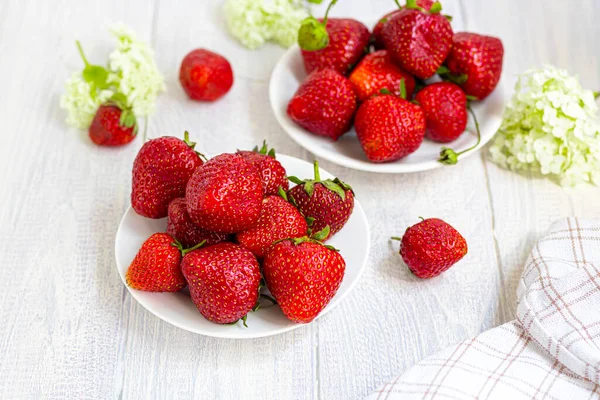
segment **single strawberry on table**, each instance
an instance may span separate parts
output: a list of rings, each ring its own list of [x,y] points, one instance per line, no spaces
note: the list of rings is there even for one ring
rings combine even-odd
[[[426,11],[422,9],[416,4],[416,0],[409,0],[404,8],[385,23],[381,33],[385,47],[399,67],[411,74],[421,79],[427,79],[434,75],[446,58],[451,50],[453,33],[450,23],[447,18],[440,13],[442,8],[440,3],[436,2]]]
[[[214,101],[225,95],[230,89],[234,82],[233,72],[230,63],[221,55],[205,49],[195,49],[185,56],[180,66],[179,79],[184,90],[191,99],[202,101]]]
[[[188,212],[191,220],[201,228],[208,231],[229,234],[240,232],[250,228],[255,225],[259,218],[262,206],[263,194],[263,184],[259,173],[256,167],[239,155],[225,153],[212,158],[194,172],[188,183],[185,194]]]
[[[426,137],[436,142],[447,143],[455,140],[465,131],[468,116],[467,111],[467,98],[461,88],[454,83],[446,82],[439,82],[427,86],[417,93],[415,100],[421,107],[425,113],[426,123]]]
[[[408,228],[402,238],[394,237],[392,239],[401,241],[400,249],[400,253],[404,261],[414,275],[423,279],[435,277],[448,269],[466,255],[468,251],[467,243],[463,236],[449,224],[437,218],[431,218],[429,219],[424,219],[420,222]]]
[[[318,20],[313,17],[306,18],[302,23],[298,33],[298,42],[306,71],[309,75],[313,71],[324,69],[332,69],[343,75],[349,73],[352,68],[368,50],[370,35],[368,28],[357,20],[349,19],[328,18],[329,11],[338,0],[333,0],[329,5],[323,20]]]
[[[306,236],[308,231],[308,225],[303,215],[299,212],[297,208],[288,202],[287,199],[279,195],[272,195],[264,198],[263,205],[260,217],[256,225],[251,228],[236,235],[237,242],[245,248],[249,250],[257,257],[261,260],[269,247],[278,240]],[[280,193],[285,197],[285,191]]]
[[[141,216],[157,219],[166,217],[169,203],[176,198],[184,196],[188,181],[194,172],[203,162],[198,153],[194,149],[195,143],[189,141],[188,133],[185,131],[184,140],[174,137],[165,136],[150,140],[144,144],[138,153],[133,164],[131,201],[133,209]]]
[[[351,186],[337,178],[322,180],[320,176],[318,162],[314,161],[314,178],[302,180],[293,176],[289,177],[290,181],[298,184],[288,191],[288,197],[292,204],[295,204],[303,215],[311,220],[311,228],[313,232],[318,232],[323,230],[327,227],[327,235],[320,240],[324,241],[327,240],[341,230],[351,216],[354,206],[354,193]]]
[[[426,126],[425,115],[421,107],[408,101],[403,98],[389,94],[383,94],[370,98],[360,106],[355,118],[355,127],[358,138],[368,160],[375,163],[380,163],[394,161],[407,156],[419,148],[424,138]]]
[[[349,80],[332,69],[324,69],[311,73],[297,90],[287,106],[287,114],[296,124],[317,135],[327,137],[336,140],[345,133],[350,130],[357,105],[355,92]]]
[[[502,74],[504,48],[501,40],[494,37],[465,32],[458,32],[453,37],[452,50],[445,62],[448,71],[441,76],[459,84],[466,94],[483,101],[496,87]]]
[[[180,265],[182,258],[182,253],[186,252],[178,242],[172,237],[165,233],[155,233],[145,241],[133,260],[128,269],[126,275],[126,282],[131,288],[139,290],[155,292],[175,292],[180,290],[187,285],[181,270]]]
[[[261,277],[259,263],[251,252],[236,244],[224,242],[214,245],[200,248],[185,255],[181,264],[181,269],[188,284],[192,300],[202,315],[210,321],[221,324],[230,324],[242,319],[245,325],[246,314],[256,306],[259,295],[259,288]]]
[[[263,274],[268,288],[273,296],[277,301],[286,317],[291,320],[298,323],[308,323],[315,319],[322,310],[326,307],[337,291],[344,276],[346,264],[339,252],[331,247],[323,245],[320,241],[328,232],[321,232],[312,238],[306,237],[284,240],[277,243],[268,250],[263,262]]]
[[[388,51],[384,50],[380,50],[365,56],[351,73],[349,79],[353,86],[358,97],[359,101],[363,102],[374,95],[379,94],[382,89],[386,89],[393,94],[400,96],[400,84],[403,79],[406,91],[406,98],[411,99],[416,85],[414,78],[409,74],[395,65],[392,61]]]
[[[180,242],[184,248],[192,247],[204,241],[206,245],[211,245],[228,240],[230,235],[207,231],[199,227],[191,220],[187,211],[187,207],[184,196],[171,201],[168,207],[167,226],[166,232]]]
[[[121,108],[115,104],[109,103],[100,106],[97,111],[89,129],[89,137],[95,144],[103,146],[118,146],[126,144],[132,141],[135,137],[138,131],[138,127],[135,116],[131,110]]]
[[[263,182],[265,195],[277,195],[280,187],[286,192],[289,186],[286,170],[276,158],[275,149],[268,149],[266,141],[263,141],[263,146],[259,149],[257,145],[252,151],[240,151],[236,152],[243,157],[257,168]]]
[[[372,34],[372,41],[376,49],[384,49],[385,45],[383,41],[382,32],[384,25],[391,19],[395,16],[402,11],[402,7],[397,1],[398,9],[390,12],[383,16],[378,22],[373,29]],[[417,0],[416,5],[426,10],[430,9],[434,2],[434,0]]]

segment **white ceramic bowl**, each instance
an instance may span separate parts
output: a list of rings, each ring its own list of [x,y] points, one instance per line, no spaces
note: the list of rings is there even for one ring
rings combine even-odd
[[[477,136],[471,121],[467,132],[454,142],[444,145],[426,140],[417,151],[405,158],[394,162],[377,164],[368,161],[357,139],[354,128],[336,141],[312,134],[295,124],[288,116],[286,112],[288,103],[306,76],[299,48],[296,44],[286,51],[275,67],[271,75],[269,91],[271,106],[276,118],[283,129],[294,141],[316,156],[346,167],[366,171],[385,173],[405,173],[423,171],[444,166],[436,161],[442,147],[450,147],[458,152],[471,147],[476,143]],[[464,154],[460,158],[466,157],[474,153],[491,139],[500,126],[505,100],[501,81],[495,91],[485,101],[474,104],[473,108],[478,118],[482,137],[481,142],[477,149]]]
[[[182,329],[209,336],[225,338],[253,338],[274,335],[303,326],[288,320],[277,306],[263,309],[248,314],[247,329],[240,321],[235,325],[220,325],[208,321],[200,314],[186,291],[174,293],[150,293],[129,288],[125,282],[125,275],[129,265],[144,241],[154,233],[166,231],[166,219],[154,220],[140,217],[130,206],[122,218],[116,235],[115,244],[116,264],[121,278],[133,297],[144,307],[159,318]],[[346,262],[345,275],[339,290],[320,316],[334,308],[352,289],[358,281],[366,266],[370,243],[370,234],[366,216],[358,200],[356,200],[353,214],[343,229],[327,242],[339,249]],[[288,174],[303,178],[313,177],[313,167],[311,163],[295,158],[278,154],[277,158],[286,169]],[[331,174],[322,169],[320,171],[322,179],[333,178]]]

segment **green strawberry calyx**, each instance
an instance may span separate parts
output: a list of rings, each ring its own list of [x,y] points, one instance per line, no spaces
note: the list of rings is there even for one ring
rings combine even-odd
[[[446,165],[455,165],[458,161],[459,156],[472,150],[477,148],[481,141],[481,136],[480,127],[476,115],[471,106],[469,101],[467,104],[467,109],[473,118],[475,124],[477,135],[477,142],[473,146],[458,153],[454,150],[446,147],[442,147],[438,161],[439,162]]]
[[[252,150],[254,152],[258,154],[265,155],[269,156],[275,159],[276,157],[276,153],[274,148],[269,149],[266,140],[263,140],[263,143],[261,148],[259,150],[259,146],[255,146]]]
[[[329,5],[323,18],[323,22],[319,22],[316,18],[310,16],[303,20],[298,31],[298,43],[301,48],[306,51],[316,51],[321,50],[328,46],[329,42],[329,36],[326,29],[327,21],[329,12],[333,6],[337,3],[338,0],[332,0]],[[323,0],[307,0],[311,3],[320,4]]]
[[[184,131],[184,140],[185,144],[189,146],[192,150],[194,150],[197,155],[202,159],[205,161],[207,161],[207,157],[202,153],[199,152],[195,150],[195,145],[196,147],[197,142],[192,142],[189,137],[189,133],[186,129],[186,131]]]
[[[407,100],[407,92],[406,88],[405,79],[401,78],[399,85],[399,96],[396,96],[406,100]],[[374,96],[383,95],[392,95],[396,95],[390,91],[390,90],[386,88],[382,88],[379,92],[374,95]]]
[[[448,81],[456,84],[460,86],[467,82],[469,76],[465,74],[452,74],[446,65],[441,65],[436,72],[444,81]]]
[[[330,250],[339,252],[339,250],[332,246],[324,244],[323,241],[327,239],[330,233],[330,226],[328,225],[320,231],[315,233],[314,233],[309,236],[305,236],[296,238],[287,238],[276,241],[273,245],[285,241],[290,241],[296,246],[297,246],[303,243],[313,243],[321,245]]]
[[[317,183],[321,184],[325,187],[331,191],[335,193],[344,201],[346,200],[346,191],[350,191],[354,194],[352,187],[338,178],[333,179],[321,180],[319,170],[318,161],[314,160],[314,179],[308,179],[302,180],[294,176],[289,176],[288,179],[292,182],[299,185],[303,185],[305,192],[311,197],[314,192],[314,188]]]

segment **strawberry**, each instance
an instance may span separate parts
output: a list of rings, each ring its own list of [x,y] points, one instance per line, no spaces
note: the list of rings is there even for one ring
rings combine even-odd
[[[203,163],[199,153],[194,151],[195,143],[189,141],[188,133],[185,132],[184,140],[173,137],[162,137],[150,140],[144,144],[138,153],[133,164],[131,201],[133,209],[141,216],[157,219],[166,217],[169,203],[174,199],[183,196],[189,179],[197,168]]]
[[[463,236],[451,226],[442,220],[435,218],[424,219],[420,222],[408,228],[402,238],[394,237],[392,239],[401,241],[400,252],[403,259],[413,274],[422,279],[435,277],[448,269],[466,255],[468,251],[467,243]]]
[[[257,305],[261,277],[259,263],[251,252],[238,245],[226,241],[215,245],[202,248],[192,251],[185,255],[181,264],[181,269],[188,284],[192,300],[202,315],[210,321],[221,324],[230,324],[242,319],[245,326],[246,314]]]
[[[253,227],[236,235],[237,242],[250,251],[261,260],[267,249],[275,242],[282,239],[301,237],[307,235],[308,227],[306,220],[296,207],[289,203],[286,198],[279,196],[267,196],[263,201],[263,205],[260,217],[257,224]],[[280,191],[285,197],[285,192]]]
[[[257,145],[252,151],[238,151],[237,153],[243,157],[257,168],[260,174],[263,183],[265,195],[276,195],[279,191],[280,186],[285,191],[287,191],[289,186],[287,179],[287,174],[285,169],[280,162],[276,160],[275,149],[268,149],[266,141],[263,141],[263,145],[259,150]]]
[[[287,318],[298,323],[308,323],[315,319],[322,310],[326,307],[337,291],[342,281],[345,270],[345,261],[338,251],[315,240],[304,237],[280,241],[272,246],[267,252],[263,264],[263,272],[266,283],[271,293],[280,305],[282,311]]]
[[[450,23],[446,17],[440,14],[441,6],[437,1],[428,11],[423,11],[413,0],[408,2],[405,8],[399,13],[385,23],[381,33],[385,47],[399,67],[418,78],[426,79],[434,75],[446,58],[451,50],[453,33]]]
[[[255,225],[259,218],[262,206],[263,192],[263,185],[258,170],[241,156],[236,154],[221,154],[208,161],[191,176],[186,191],[186,200],[188,212],[191,220],[201,228],[208,231],[228,234],[240,232],[248,229]]]
[[[186,282],[181,272],[180,265],[182,257],[182,248],[180,244],[168,234],[164,233],[155,233],[145,241],[128,268],[126,275],[126,282],[131,288],[139,290],[155,292],[175,292],[180,290],[186,286]]]
[[[356,110],[356,95],[349,80],[330,68],[311,73],[297,90],[287,107],[287,113],[294,122],[305,129],[315,134],[336,140],[351,128],[353,116]]]
[[[378,22],[373,29],[372,34],[372,40],[374,45],[376,49],[384,49],[385,47],[383,40],[382,33],[383,28],[385,23],[401,12],[402,8],[397,2],[399,8],[384,15]],[[434,2],[433,0],[417,0],[416,5],[428,11],[432,6]]]
[[[291,202],[296,205],[302,214],[310,220],[312,231],[317,232],[329,227],[327,235],[321,240],[327,240],[341,229],[349,219],[352,213],[354,205],[354,193],[352,189],[349,185],[337,178],[333,179],[321,180],[319,170],[318,162],[314,161],[314,179],[300,180],[299,178],[292,176],[288,178],[297,185],[289,190],[288,195]]]
[[[384,94],[369,99],[360,106],[355,118],[355,129],[361,145],[369,161],[379,163],[394,161],[405,157],[418,149],[424,138],[426,125],[423,110],[418,106],[400,97]]]
[[[211,245],[228,240],[229,236],[225,234],[210,232],[202,229],[192,222],[187,211],[187,207],[184,196],[171,201],[168,207],[167,229],[166,232],[180,242],[184,248],[191,247],[205,241],[206,245]]]
[[[467,97],[458,85],[447,82],[440,82],[427,86],[418,92],[415,99],[424,111],[426,119],[426,136],[431,140],[443,143],[451,142],[459,137],[465,130],[467,123]]]
[[[365,56],[353,71],[349,77],[350,82],[352,83],[359,100],[363,102],[374,95],[380,93],[381,89],[386,89],[396,95],[400,95],[400,83],[404,79],[407,98],[411,99],[416,84],[414,79],[411,75],[397,67],[392,61],[388,51],[384,50],[380,50]]]
[[[450,74],[441,74],[459,84],[467,95],[473,96],[475,99],[482,100],[488,96],[496,87],[500,79],[502,73],[504,49],[500,39],[493,37],[464,32],[454,34],[452,49],[445,63]]]
[[[124,111],[116,105],[110,104],[104,104],[99,107],[89,129],[89,137],[95,144],[103,146],[118,146],[126,144],[130,142],[135,138],[138,128],[135,117],[131,110],[127,109]]]
[[[304,45],[301,36],[299,40],[301,48],[301,52],[306,72],[309,74],[315,71],[325,69],[332,69],[343,75],[348,74],[352,68],[361,58],[365,53],[369,43],[370,35],[368,28],[357,20],[349,19],[325,18],[326,33],[329,39],[327,45],[319,50],[312,50]]]
[[[223,56],[205,49],[195,49],[185,56],[180,66],[179,79],[184,90],[191,99],[202,101],[214,101],[220,98],[228,92],[233,84],[234,79],[232,69],[230,64]]]

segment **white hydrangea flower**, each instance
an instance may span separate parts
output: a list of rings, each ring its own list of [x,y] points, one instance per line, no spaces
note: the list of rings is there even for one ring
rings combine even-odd
[[[154,113],[156,100],[159,94],[166,90],[163,76],[158,70],[155,63],[153,50],[145,43],[137,39],[134,31],[122,23],[111,28],[111,32],[118,40],[117,48],[109,55],[109,69],[111,73],[108,81],[116,85],[116,91],[124,94],[128,101],[128,105],[132,107],[135,116],[147,116]]]
[[[224,12],[230,33],[245,46],[251,49],[260,48],[265,42],[273,40],[284,47],[289,47],[296,42],[298,30],[303,20],[309,16],[301,1],[293,0],[227,0],[224,6]]]
[[[61,108],[65,109],[68,113],[66,122],[71,126],[80,129],[87,129],[90,125],[100,105],[108,100],[114,93],[110,90],[104,90],[98,91],[92,89],[90,84],[83,80],[80,71],[72,75],[67,81],[65,87],[65,93],[61,96],[60,103]]]
[[[551,66],[544,66],[543,68],[529,70],[520,76],[515,86],[515,94],[506,107],[503,122],[489,151],[491,160],[504,167],[514,170],[536,170],[558,181],[561,185],[571,186],[586,182],[600,186],[600,124],[598,120],[598,109],[593,92],[582,88],[577,78],[571,76],[564,70]]]

